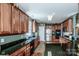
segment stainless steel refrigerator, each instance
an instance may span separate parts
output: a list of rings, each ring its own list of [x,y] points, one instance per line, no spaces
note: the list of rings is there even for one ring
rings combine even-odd
[[[46,42],[52,42],[52,29],[48,28],[46,30]]]

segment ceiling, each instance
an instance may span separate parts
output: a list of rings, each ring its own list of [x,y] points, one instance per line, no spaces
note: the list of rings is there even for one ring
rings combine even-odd
[[[34,19],[38,22],[41,23],[39,22],[43,23],[47,23],[52,24],[50,23],[54,24],[52,23],[58,23],[62,22],[68,18],[69,17],[77,13],[78,13],[78,4],[76,3],[20,3],[16,5],[19,5],[19,7],[33,19]],[[52,17],[53,15],[52,20],[49,21],[47,16],[49,15],[52,15]]]

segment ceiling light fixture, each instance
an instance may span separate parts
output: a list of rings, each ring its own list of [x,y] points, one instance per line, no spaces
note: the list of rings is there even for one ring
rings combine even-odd
[[[52,15],[48,15],[48,20],[51,21],[53,16]]]
[[[55,13],[52,14],[47,16],[49,21],[51,21],[53,17],[55,14]]]

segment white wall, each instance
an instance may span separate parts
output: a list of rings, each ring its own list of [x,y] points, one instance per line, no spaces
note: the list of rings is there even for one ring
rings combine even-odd
[[[39,24],[39,35],[40,41],[45,41],[45,24],[41,24],[40,26]]]

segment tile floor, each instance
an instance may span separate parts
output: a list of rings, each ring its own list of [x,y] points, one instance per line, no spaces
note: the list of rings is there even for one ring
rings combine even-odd
[[[33,56],[65,56],[65,53],[62,49],[60,45],[47,44],[46,44],[43,42],[41,42],[35,51],[35,55]]]

